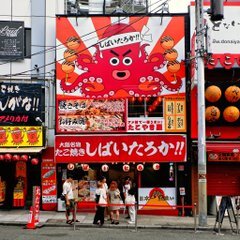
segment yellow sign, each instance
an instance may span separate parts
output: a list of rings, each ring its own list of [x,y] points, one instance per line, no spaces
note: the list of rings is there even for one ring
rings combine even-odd
[[[168,132],[186,132],[186,110],[185,97],[165,97],[165,131]]]
[[[41,126],[16,126],[12,127],[6,126],[2,126],[4,127],[0,127],[0,147],[14,147],[39,146],[43,146],[43,134],[42,132],[43,130]]]
[[[24,197],[23,191],[14,191],[13,198],[14,199],[23,199]]]

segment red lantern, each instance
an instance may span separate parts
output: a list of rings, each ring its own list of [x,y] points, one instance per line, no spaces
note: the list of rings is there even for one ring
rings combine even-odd
[[[162,102],[162,97],[159,96],[157,99],[157,100],[159,103]]]
[[[153,165],[153,169],[156,171],[160,169],[160,164],[158,163],[154,163]]]
[[[144,169],[144,165],[142,164],[138,164],[137,167],[138,172],[139,171],[143,171]]]
[[[31,161],[32,166],[33,165],[37,165],[39,161],[38,158],[32,158]]]
[[[67,169],[71,171],[74,170],[75,166],[74,164],[70,163],[67,165]]]
[[[149,112],[152,112],[153,111],[153,107],[151,105],[148,109]]]
[[[82,164],[82,170],[85,171],[89,171],[89,167],[90,168],[88,164]]]
[[[131,97],[129,100],[131,100],[129,101],[133,103],[135,101],[135,97]]]
[[[13,154],[12,160],[15,161],[19,161],[20,160],[20,156],[16,154],[14,156]]]
[[[28,159],[28,155],[21,155],[20,160],[23,161],[27,161]]]
[[[11,161],[12,157],[12,155],[10,154],[5,154],[4,157],[5,160],[10,161]]]
[[[123,170],[124,172],[128,172],[130,170],[130,166],[128,164],[124,164],[123,166]]]
[[[4,159],[4,155],[1,154],[0,157],[0,161],[3,161]]]
[[[109,170],[109,166],[106,164],[104,164],[104,166],[103,164],[101,168],[103,172],[107,172]]]

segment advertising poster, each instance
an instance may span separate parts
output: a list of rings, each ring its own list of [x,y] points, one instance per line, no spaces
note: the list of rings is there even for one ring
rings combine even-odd
[[[161,210],[173,209],[175,208],[176,202],[176,188],[165,188],[155,187],[153,188],[139,188],[138,200],[139,204],[139,209],[146,210],[153,209],[158,210],[163,209]]]
[[[54,204],[54,206],[57,202],[57,198],[56,179],[56,167],[54,163],[53,159],[44,159],[43,157],[42,162],[41,178],[42,180],[42,203],[45,204]]]
[[[0,85],[0,125],[7,125],[11,124],[18,125],[36,125],[36,118],[38,117],[43,120],[42,117],[43,98],[42,91],[42,84],[31,84],[9,83],[5,83],[1,82]]]
[[[85,132],[108,131],[125,131],[126,127],[126,100],[122,99],[62,99],[58,100],[57,115],[57,133],[72,133]]]
[[[42,130],[43,132],[42,126],[24,126],[26,127],[20,126],[16,126],[12,127],[2,126],[4,127],[0,127],[0,145],[3,147],[14,147],[39,146],[43,146],[43,135]]]
[[[0,21],[0,59],[6,60],[20,58],[18,59],[23,59],[24,55],[24,22],[12,21]]]
[[[56,45],[61,47],[57,49],[56,78],[56,86],[57,98],[79,97],[95,99],[104,98],[153,97],[168,95],[185,94],[185,34],[185,18],[182,16],[164,16],[126,17],[123,21],[119,21],[119,17],[107,17],[96,16],[92,17],[78,17],[77,22],[75,17],[60,17],[56,18],[56,25],[57,29],[56,38]]]

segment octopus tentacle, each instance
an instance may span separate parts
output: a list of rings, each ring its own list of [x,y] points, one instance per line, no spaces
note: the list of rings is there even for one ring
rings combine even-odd
[[[81,89],[82,84],[80,79],[78,77],[77,80],[72,83],[68,85],[66,82],[65,78],[63,78],[62,80],[61,78],[60,85],[60,86],[63,91],[64,92],[68,93],[72,93],[79,89]]]
[[[175,92],[173,91],[177,91],[181,89],[180,88],[182,87],[182,79],[178,76],[175,77],[176,81],[175,83],[169,82],[163,75],[160,79],[160,85],[167,89],[167,90]]]
[[[150,45],[151,44],[144,44],[140,47],[139,52],[139,60],[143,62],[144,62],[144,59],[145,61],[148,57],[148,55],[147,52],[145,50],[146,47]]]
[[[92,57],[86,54],[81,54],[80,56],[79,54],[76,62],[79,69],[83,69],[83,70],[87,71],[92,68],[95,64]]]
[[[148,62],[153,64],[153,69],[155,70],[161,68],[165,67],[163,66],[168,62],[165,59],[163,54],[157,53],[153,53],[155,54],[150,55],[148,61]]]

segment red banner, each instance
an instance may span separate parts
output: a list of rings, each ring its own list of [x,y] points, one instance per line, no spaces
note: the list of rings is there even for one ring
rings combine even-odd
[[[73,136],[59,136],[61,135],[55,137],[55,160],[57,163],[92,162],[156,162],[154,161],[163,162],[179,162],[186,161],[186,135],[111,135],[95,135]]]

